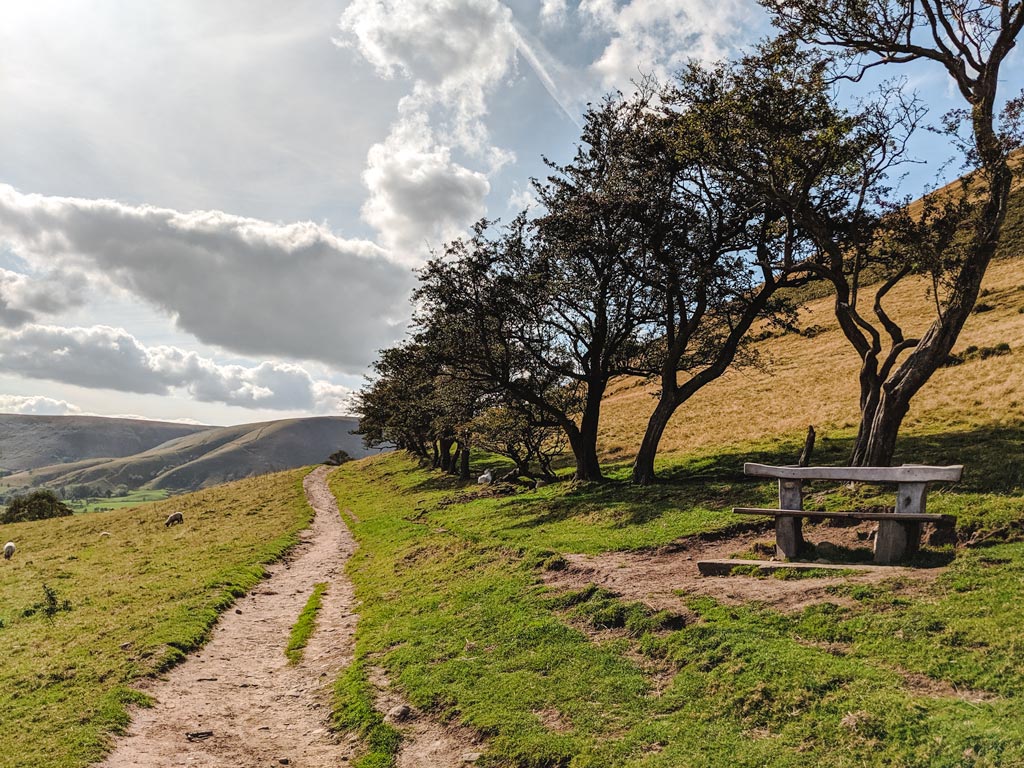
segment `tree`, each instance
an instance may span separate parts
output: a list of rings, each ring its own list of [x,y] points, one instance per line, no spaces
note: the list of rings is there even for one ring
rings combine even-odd
[[[968,182],[946,192],[946,200],[932,196],[925,215],[909,222],[926,237],[917,247],[918,269],[930,272],[936,288],[937,317],[919,338],[908,338],[881,306],[881,301],[897,282],[915,270],[915,265],[897,268],[884,278],[875,296],[872,322],[856,307],[857,270],[840,279],[841,266],[847,263],[833,245],[833,233],[804,207],[795,210],[823,249],[833,251],[831,277],[837,289],[836,311],[842,330],[861,358],[861,421],[851,462],[856,465],[885,465],[891,462],[899,429],[913,397],[948,357],[976,301],[984,274],[995,252],[1007,211],[1012,179],[1008,155],[1021,143],[1017,125],[1023,103],[1020,98],[1009,101],[998,119],[1000,72],[1024,25],[1024,3],[1005,0],[850,0],[828,4],[817,0],[761,0],[784,32],[809,44],[836,49],[852,68],[845,76],[857,82],[869,68],[919,62],[941,67],[953,80],[967,108],[946,118],[947,132],[956,136],[963,125],[970,131],[963,145],[966,165],[974,171]],[[951,220],[961,224],[956,237],[947,237]],[[950,255],[940,250],[951,244],[957,246]],[[914,242],[896,232],[895,241]]]
[[[524,477],[533,477],[532,464],[536,460],[542,477],[549,480],[555,477],[551,464],[553,459],[564,451],[566,444],[564,431],[556,427],[537,426],[545,421],[521,406],[495,405],[483,411],[472,420],[471,429],[475,444],[486,450],[509,458],[515,463],[518,474]]]
[[[38,520],[73,515],[72,509],[61,501],[53,491],[42,489],[33,492],[25,496],[12,496],[5,510],[0,513],[0,524]]]
[[[608,99],[589,110],[574,161],[563,166],[549,164],[553,172],[546,182],[533,184],[542,212],[530,221],[523,215],[494,233],[489,222],[479,222],[471,238],[450,243],[443,257],[432,260],[422,272],[416,296],[420,327],[444,328],[461,338],[461,347],[445,363],[488,390],[528,406],[544,420],[534,426],[556,426],[563,429],[576,462],[577,480],[603,480],[598,458],[597,441],[602,399],[611,378],[628,372],[636,355],[640,330],[649,319],[648,295],[631,262],[636,255],[635,208],[640,200],[638,192],[623,184],[622,151],[638,105],[619,99]]]
[[[719,110],[699,108],[672,89],[666,89],[661,96],[665,110],[640,112],[632,127],[623,166],[628,169],[622,180],[640,200],[634,210],[636,239],[632,267],[647,290],[651,321],[631,372],[660,382],[658,402],[651,415],[633,465],[632,480],[645,485],[655,480],[654,463],[660,441],[670,418],[681,405],[734,364],[752,359],[745,354],[748,332],[755,321],[781,322],[790,316],[790,307],[777,295],[780,289],[806,283],[810,278],[797,233],[772,201],[729,170],[708,163],[703,135],[721,130]],[[683,104],[684,110],[673,110],[672,104]]]

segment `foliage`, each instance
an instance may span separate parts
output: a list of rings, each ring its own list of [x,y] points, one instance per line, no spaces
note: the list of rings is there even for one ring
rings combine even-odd
[[[61,501],[54,492],[46,489],[41,489],[23,496],[15,495],[8,500],[6,509],[0,512],[0,524],[40,520],[73,515],[72,509]]]

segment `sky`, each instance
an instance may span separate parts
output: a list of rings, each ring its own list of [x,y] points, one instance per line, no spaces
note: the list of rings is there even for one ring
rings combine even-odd
[[[763,12],[748,0],[287,0],[37,0],[5,4],[0,13],[0,412],[134,416],[225,425],[304,415],[346,413],[377,351],[404,337],[415,268],[480,217],[509,218],[531,201],[529,179],[545,175],[542,157],[569,158],[587,104],[650,73],[665,80],[690,58],[708,62],[740,52],[771,30]],[[909,85],[920,91],[934,119],[960,103],[942,72],[922,67],[908,71]],[[913,149],[931,164],[912,171],[918,187],[948,155],[921,137]]]

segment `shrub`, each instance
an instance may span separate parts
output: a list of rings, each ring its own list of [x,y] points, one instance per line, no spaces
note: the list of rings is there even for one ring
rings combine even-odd
[[[26,496],[15,496],[10,499],[6,510],[0,512],[0,524],[46,519],[71,515],[73,513],[70,507],[63,503],[53,491],[47,490],[38,490]]]

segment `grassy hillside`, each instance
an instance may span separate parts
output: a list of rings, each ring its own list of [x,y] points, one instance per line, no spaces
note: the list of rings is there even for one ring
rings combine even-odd
[[[671,459],[676,475],[700,478],[641,490],[620,483],[574,487],[564,484],[505,494],[457,484],[397,454],[342,466],[331,482],[341,504],[352,512],[359,548],[349,568],[361,603],[356,662],[338,684],[337,720],[372,737],[379,718],[367,710],[367,668],[380,665],[414,706],[475,728],[487,739],[480,765],[525,768],[674,768],[678,766],[1003,766],[1024,764],[1024,651],[1019,603],[1024,599],[1024,506],[1011,478],[991,469],[1007,449],[1020,456],[1021,435],[979,447],[975,457],[994,463],[955,490],[931,494],[930,511],[959,514],[961,541],[978,531],[1002,531],[981,546],[961,546],[945,573],[919,582],[894,577],[864,585],[841,575],[825,581],[825,597],[793,613],[741,598],[749,577],[718,578],[727,601],[679,587],[672,610],[639,599],[588,586],[569,590],[545,585],[573,553],[601,554],[620,549],[678,547],[699,532],[721,535],[737,524],[731,505],[772,503],[773,484],[743,479],[742,460],[790,461],[799,443],[780,441],[739,444]],[[869,505],[887,499],[842,488],[818,491],[816,502],[829,506]],[[823,445],[823,460],[836,462],[850,447],[849,441],[834,440]],[[932,461],[948,447],[920,436],[920,460]],[[387,739],[359,766],[391,765]],[[949,547],[927,550],[921,559],[948,562],[955,553]],[[690,564],[667,557],[665,580]],[[829,539],[829,529],[810,527],[812,540]]]
[[[732,371],[704,389],[677,412],[666,431],[661,449],[666,454],[745,441],[796,435],[813,423],[823,435],[844,435],[856,427],[858,411],[857,356],[837,327],[828,297],[812,301],[800,311],[800,327],[807,335],[791,333],[763,340],[755,345],[763,365]],[[1024,260],[1009,258],[992,263],[978,304],[992,309],[976,312],[970,317],[953,352],[1008,343],[1011,354],[939,370],[914,400],[904,425],[914,432],[968,432],[980,428],[1024,423],[1024,304]],[[634,380],[620,380],[612,387],[602,414],[602,446],[607,458],[625,457],[636,451],[653,404],[653,387]],[[924,279],[907,280],[893,291],[887,305],[910,333],[920,332],[931,322],[935,311]]]
[[[939,371],[914,402],[902,432],[896,462],[966,464],[963,482],[931,492],[928,511],[957,515],[956,543],[924,547],[915,576],[881,576],[867,584],[843,573],[815,580],[816,597],[790,610],[769,607],[775,580],[733,575],[708,588],[683,575],[703,540],[746,542],[728,554],[764,557],[774,537],[768,524],[751,534],[730,511],[733,506],[775,506],[777,488],[742,476],[744,461],[784,464],[796,460],[808,423],[820,430],[814,463],[842,464],[849,453],[857,420],[857,359],[834,323],[830,298],[813,299],[800,311],[800,333],[771,334],[756,345],[761,365],[731,372],[680,409],[666,433],[659,468],[667,482],[646,489],[628,486],[629,464],[654,403],[652,386],[633,380],[617,380],[604,404],[601,444],[611,482],[601,485],[556,484],[538,490],[463,486],[397,453],[343,466],[331,480],[340,504],[352,512],[359,548],[349,568],[362,604],[355,665],[338,682],[337,721],[366,735],[372,747],[359,766],[392,765],[395,746],[370,708],[370,667],[379,666],[415,707],[474,728],[486,739],[481,765],[509,768],[674,768],[678,766],[1024,766],[1024,644],[1024,622],[1018,608],[1024,597],[1024,274],[1019,248],[1024,241],[1023,206],[1012,215],[1007,242],[1017,250],[992,264],[981,298],[955,349],[965,362]],[[628,594],[586,584],[591,572],[572,565],[583,560],[621,568],[621,551],[635,551],[634,561],[662,562],[659,588],[640,580]],[[928,326],[935,312],[925,280],[908,280],[892,294],[887,305],[912,334]],[[891,491],[816,485],[813,505],[836,510],[894,504]],[[832,560],[870,558],[868,544],[833,549]],[[812,542],[834,540],[835,528],[807,526]],[[1008,354],[984,358],[969,349],[1009,346]],[[500,463],[484,456],[476,469]]]
[[[176,423],[127,419],[75,416],[44,416],[0,414],[0,469],[16,472],[59,463],[74,462],[85,459],[120,457],[138,453],[175,438],[200,432],[211,427]]]
[[[13,474],[0,481],[12,488],[35,486],[57,487],[84,484],[97,488],[112,488],[123,484],[132,489],[195,490],[246,477],[298,467],[321,461],[340,447],[356,458],[367,454],[359,437],[350,434],[358,422],[350,417],[314,417],[213,428],[179,437],[134,455],[37,468],[31,471]]]
[[[137,508],[1,526],[0,535],[17,543],[18,550],[12,561],[0,561],[0,761],[2,768],[67,768],[84,766],[101,756],[109,732],[127,724],[125,705],[139,699],[128,687],[139,677],[169,667],[202,643],[219,612],[263,577],[263,565],[281,556],[312,517],[301,487],[303,469],[247,480]],[[182,511],[186,524],[165,529],[163,522],[172,511]]]

